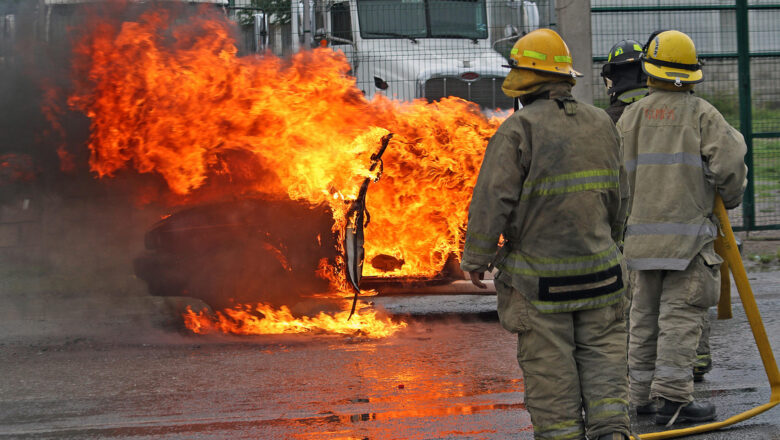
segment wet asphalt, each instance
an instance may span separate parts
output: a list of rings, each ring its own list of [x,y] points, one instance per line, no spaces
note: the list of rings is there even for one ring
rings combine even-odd
[[[378,340],[338,336],[269,336],[253,337],[199,336],[163,329],[135,334],[129,326],[121,335],[49,335],[45,338],[0,339],[0,439],[533,439],[529,416],[523,404],[523,376],[515,360],[516,337],[502,330],[495,316],[495,295],[435,295],[422,297],[396,296],[373,298],[375,305],[408,322],[409,328],[390,338]],[[696,397],[713,401],[718,406],[718,421],[769,401],[770,388],[741,305],[734,289],[734,319],[714,322],[711,340],[715,368],[696,387]],[[780,272],[750,273],[751,282],[776,358],[780,344]],[[686,437],[692,439],[780,439],[780,407],[722,431]],[[659,430],[649,417],[634,420],[634,429],[641,434]]]

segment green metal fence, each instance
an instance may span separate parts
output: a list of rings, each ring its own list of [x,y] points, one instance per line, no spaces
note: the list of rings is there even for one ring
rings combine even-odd
[[[594,78],[598,83],[594,90],[594,103],[605,106],[608,102],[599,74],[611,45],[623,39],[629,38],[644,42],[653,31],[660,29],[677,29],[690,35],[697,47],[699,57],[705,61],[704,71],[705,81],[696,87],[696,92],[716,106],[731,124],[740,129],[748,146],[746,161],[749,167],[748,184],[742,209],[730,213],[735,229],[750,230],[780,229],[780,25],[780,3],[756,0],[716,0],[681,2],[668,0],[612,1],[592,1],[591,11],[594,57]]]

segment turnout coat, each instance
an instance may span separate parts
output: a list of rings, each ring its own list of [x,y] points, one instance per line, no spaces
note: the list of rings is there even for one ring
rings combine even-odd
[[[468,224],[461,267],[465,271],[484,271],[493,266],[498,269],[497,278],[519,291],[543,314],[598,308],[616,303],[624,294],[627,281],[618,244],[622,237],[629,193],[619,138],[613,122],[604,111],[573,99],[569,83],[549,83],[534,94],[535,99],[504,121],[488,144],[470,205]],[[503,324],[511,331],[512,298],[499,298],[499,313]],[[499,247],[499,236],[505,239],[503,247]]]
[[[718,111],[705,100],[687,92],[674,92],[651,88],[650,94],[627,108],[616,125],[624,144],[625,162],[629,177],[631,192],[628,223],[625,233],[625,254],[629,269],[640,270],[685,270],[693,258],[701,252],[707,264],[714,265],[722,261],[708,245],[716,238],[719,226],[712,213],[716,191],[722,196],[725,206],[730,209],[740,205],[746,184],[747,167],[744,162],[746,146],[742,135],[728,123]]]

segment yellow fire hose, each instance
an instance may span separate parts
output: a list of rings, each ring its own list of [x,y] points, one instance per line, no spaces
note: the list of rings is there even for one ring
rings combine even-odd
[[[688,428],[671,430],[640,435],[641,440],[666,439],[707,432],[723,428],[751,418],[772,408],[780,402],[780,375],[751,287],[749,283],[723,201],[719,195],[715,199],[714,214],[718,217],[721,227],[721,234],[715,242],[716,250],[724,259],[734,278],[735,283],[762,360],[771,388],[771,394],[769,402],[719,422],[715,422]],[[725,282],[721,285],[721,296],[718,308],[719,319],[727,319],[731,317],[730,290],[728,279],[728,271],[721,267],[721,273],[724,277]]]

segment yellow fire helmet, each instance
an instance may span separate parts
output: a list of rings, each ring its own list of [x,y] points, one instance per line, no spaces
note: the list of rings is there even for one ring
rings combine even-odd
[[[652,34],[648,41],[641,56],[643,70],[648,76],[664,82],[671,82],[680,87],[684,84],[694,84],[703,81],[702,66],[697,57],[695,46],[691,38],[684,33],[674,30],[669,30]]]
[[[517,69],[525,69],[556,74],[571,77],[584,76],[573,69],[571,54],[566,44],[558,33],[551,29],[543,28],[533,31],[520,38],[511,49],[508,68]]]

